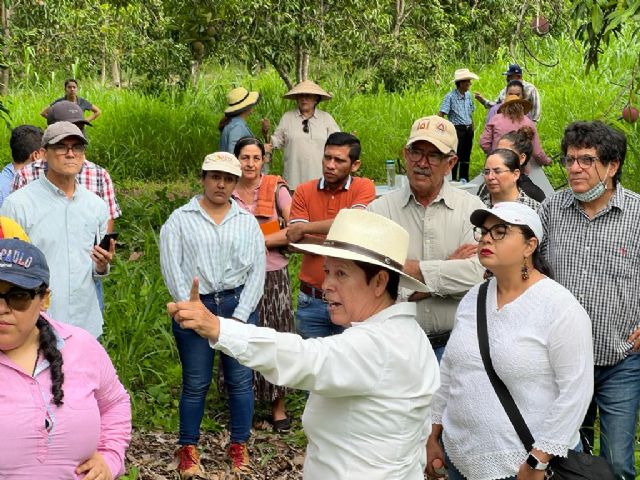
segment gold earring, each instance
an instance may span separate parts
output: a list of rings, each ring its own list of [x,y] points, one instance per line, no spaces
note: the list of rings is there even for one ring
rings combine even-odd
[[[521,270],[521,277],[524,282],[530,278],[529,269],[528,265],[527,264],[526,258],[525,257]]]

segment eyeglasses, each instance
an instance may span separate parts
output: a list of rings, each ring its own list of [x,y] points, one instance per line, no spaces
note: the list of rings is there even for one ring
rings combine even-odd
[[[303,128],[303,132],[305,133],[309,133],[310,129],[309,128],[309,119],[304,119],[302,122]]]
[[[598,156],[593,156],[585,155],[577,157],[573,157],[567,155],[567,156],[563,157],[561,161],[565,168],[569,168],[577,161],[578,165],[586,169],[592,166],[596,160],[600,160]]]
[[[496,241],[504,239],[511,225],[503,224],[497,224],[489,228],[487,228],[480,226],[473,227],[474,239],[479,242],[488,233],[493,240]]]
[[[413,148],[409,148],[407,151],[407,157],[412,163],[416,163],[420,162],[424,158],[426,158],[428,163],[432,166],[439,166],[444,160],[448,158],[448,155],[445,155],[439,152],[426,152],[422,150]]]
[[[496,176],[506,172],[510,172],[512,170],[506,169],[492,168],[494,169],[483,169],[482,174],[483,172],[483,176],[487,177],[491,175],[491,173],[493,173],[495,177]]]
[[[51,145],[47,148],[51,148],[57,155],[66,155],[70,149],[74,154],[84,154],[86,147],[84,144],[77,144],[68,146],[63,144],[54,144],[56,145]]]
[[[43,288],[33,289],[12,288],[7,293],[0,293],[0,299],[3,299],[12,310],[23,311],[28,309],[36,295],[40,295],[47,291]]]

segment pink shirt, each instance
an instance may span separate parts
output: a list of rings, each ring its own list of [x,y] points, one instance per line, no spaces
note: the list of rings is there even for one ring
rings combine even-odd
[[[58,347],[62,353],[64,378],[62,406],[56,407],[52,402],[49,362],[40,357],[33,377],[20,370],[4,353],[0,352],[0,435],[2,447],[0,451],[0,476],[3,480],[34,479],[66,480],[83,478],[75,474],[75,469],[97,450],[102,454],[114,478],[124,473],[124,455],[131,436],[131,413],[129,396],[119,380],[109,357],[101,345],[89,334],[80,328],[54,321],[42,314],[52,324],[58,338]],[[51,420],[49,432],[45,427],[45,418]]]
[[[532,128],[534,133],[533,140],[533,147],[532,158],[541,166],[551,165],[551,160],[543,150],[540,141],[535,122],[525,115],[520,121],[515,122],[503,114],[498,113],[487,123],[479,141],[482,149],[487,154],[494,149],[503,135],[507,133],[518,129],[525,126]]]
[[[266,251],[266,271],[268,272],[280,270],[288,264],[288,259],[276,249]],[[238,205],[243,209],[254,215],[255,206],[257,202],[259,189],[262,182],[262,176],[261,181],[257,188],[254,190],[253,203],[249,205],[245,203],[239,196],[237,190],[234,190],[233,195]],[[287,188],[281,187],[278,191],[277,203],[281,210],[290,207],[292,202],[292,198]],[[268,218],[261,217],[261,218],[256,217],[259,223],[265,223],[265,222],[278,219],[275,207],[272,215]]]

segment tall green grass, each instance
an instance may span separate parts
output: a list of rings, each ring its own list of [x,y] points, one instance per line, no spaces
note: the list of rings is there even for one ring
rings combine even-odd
[[[261,92],[262,99],[248,123],[256,135],[260,132],[259,120],[263,117],[270,118],[274,127],[284,112],[294,107],[294,102],[282,99],[286,88],[275,72],[269,68],[252,77],[239,69],[209,66],[197,88],[183,92],[168,92],[156,97],[125,89],[102,88],[99,84],[80,81],[80,94],[101,107],[104,113],[88,131],[91,142],[87,156],[108,169],[118,182],[126,179],[153,180],[175,180],[187,177],[198,168],[204,156],[217,149],[219,135],[217,124],[225,107],[225,94],[232,86],[241,85]],[[335,98],[319,105],[332,114],[343,130],[355,132],[364,145],[362,174],[383,182],[385,159],[397,159],[413,121],[421,116],[436,114],[443,96],[453,87],[451,81],[455,68],[469,67],[482,77],[471,88],[482,93],[488,98],[495,98],[504,84],[503,71],[511,60],[506,48],[497,51],[492,65],[452,64],[426,83],[399,93],[389,93],[382,90],[368,91],[368,72],[359,72],[354,76],[345,76],[330,65],[317,66],[312,74]],[[585,74],[582,62],[582,50],[568,39],[543,38],[534,46],[536,55],[548,63],[559,62],[555,67],[545,67],[524,56],[525,79],[537,85],[542,97],[542,119],[538,126],[543,146],[549,155],[557,157],[563,129],[569,122],[580,119],[601,119],[623,128],[629,135],[631,153],[623,182],[636,190],[640,189],[636,161],[638,149],[637,126],[620,123],[617,119],[629,96],[620,97],[612,109],[611,104],[629,79],[640,48],[624,35],[602,57],[600,70]],[[48,79],[44,86],[14,91],[6,100],[11,110],[14,124],[26,123],[45,124],[38,112],[62,91],[62,86]],[[485,109],[478,104],[473,120],[476,126],[476,144],[472,154],[472,174],[480,171],[484,157],[477,143],[484,125]],[[0,133],[0,162],[10,160],[7,142],[8,132],[3,129]],[[556,185],[563,183],[562,171],[556,166],[547,170]],[[278,151],[274,165],[281,165],[281,157]]]

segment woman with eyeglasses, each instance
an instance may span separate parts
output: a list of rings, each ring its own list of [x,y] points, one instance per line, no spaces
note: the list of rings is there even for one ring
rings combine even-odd
[[[479,285],[470,290],[461,301],[456,314],[456,322],[440,367],[442,385],[434,397],[431,434],[427,442],[427,474],[440,479],[444,473],[435,469],[445,464],[449,480],[543,480],[548,463],[555,456],[566,456],[569,449],[578,449],[580,444],[579,429],[590,402],[593,389],[593,359],[591,323],[586,311],[569,291],[552,279],[550,269],[538,251],[544,231],[539,216],[529,207],[517,202],[501,202],[492,207],[474,211],[471,216],[480,262],[487,270],[490,277],[485,305],[477,306]],[[480,354],[477,330],[477,308],[486,309],[490,355],[495,370],[513,397],[535,440],[531,453],[526,451],[496,394],[487,374]]]
[[[257,138],[245,137],[239,140],[233,153],[239,160],[242,173],[233,192],[233,196],[239,206],[254,215],[260,224],[264,237],[266,252],[266,274],[263,294],[258,306],[261,326],[269,327],[282,332],[295,332],[291,294],[291,288],[288,270],[288,258],[279,250],[287,245],[286,230],[289,219],[292,201],[286,182],[280,176],[261,174],[265,156],[264,146]],[[280,387],[266,381],[262,375],[256,374],[255,381],[256,399],[271,403],[271,422],[275,432],[285,432],[290,429],[291,423],[285,409],[285,396],[288,390],[284,387]]]
[[[485,162],[483,173],[485,184],[479,195],[481,200],[489,207],[501,202],[517,202],[525,204],[535,210],[539,208],[540,203],[528,196],[519,186],[518,182],[521,175],[521,169],[520,158],[513,150],[501,148],[498,148],[490,153]]]
[[[295,100],[297,108],[284,114],[271,137],[271,144],[273,148],[282,148],[284,153],[284,176],[290,188],[294,189],[301,183],[322,177],[322,159],[325,143],[330,134],[341,130],[331,115],[317,108],[320,101],[329,100],[332,96],[315,83],[308,79],[296,85],[284,95],[285,99]]]
[[[0,477],[5,480],[29,479],[72,479],[111,480],[123,474],[125,454],[131,435],[131,416],[129,396],[119,380],[109,357],[100,344],[83,329],[58,322],[44,313],[49,299],[49,270],[43,253],[33,245],[19,239],[1,239],[0,244],[0,436],[2,443],[0,450]]]

